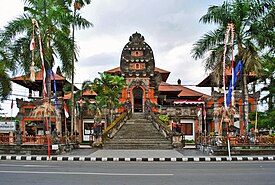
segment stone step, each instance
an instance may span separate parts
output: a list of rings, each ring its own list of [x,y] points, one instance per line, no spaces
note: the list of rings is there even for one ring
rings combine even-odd
[[[110,143],[113,144],[130,144],[134,145],[141,144],[141,145],[144,144],[165,144],[169,145],[170,143],[170,141],[164,141],[166,140],[161,141],[157,140],[139,139],[138,140],[134,139],[125,139],[121,140],[115,140]],[[108,142],[107,143],[108,145]]]
[[[128,128],[126,129],[134,128],[138,128],[144,130],[148,129],[149,128],[154,128],[154,126],[150,123],[148,124],[135,124],[129,125],[125,124],[121,129],[125,129]]]
[[[142,132],[149,133],[159,133],[159,131],[158,131],[153,127],[125,127],[121,129],[120,130],[119,132],[124,134],[127,133],[144,133]]]
[[[155,132],[153,133],[158,133],[158,131],[153,127],[140,128],[138,127],[125,127],[119,130],[121,131],[119,132],[124,133],[129,133],[133,132],[137,133],[150,132],[150,133]]]
[[[134,134],[130,135],[119,135],[113,138],[113,140],[116,139],[125,139],[123,138],[128,139],[152,139],[150,138],[155,139],[163,139],[163,138],[165,139],[163,136],[154,134],[148,135],[137,135]]]
[[[129,144],[109,144],[105,146],[104,145],[104,149],[132,149],[149,150],[155,150],[168,149],[172,149],[172,146],[171,145],[163,144],[135,144],[137,145]]]
[[[145,119],[145,117],[143,113],[134,113],[131,118],[127,121],[115,136],[104,144],[104,148],[109,149],[172,149],[172,147],[171,142],[164,137],[153,125],[149,120]]]
[[[132,133],[134,134],[126,134],[124,135],[120,134],[114,137],[114,139],[117,138],[121,139],[126,138],[134,138],[139,139],[143,138],[147,139],[154,138],[158,139],[162,139],[164,138],[165,140],[164,136],[159,135],[159,133],[154,133],[156,134],[150,133],[152,134],[148,133],[147,134],[145,133],[140,134],[136,133]]]

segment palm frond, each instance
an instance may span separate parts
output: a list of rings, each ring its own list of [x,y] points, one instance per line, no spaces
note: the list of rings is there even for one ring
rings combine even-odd
[[[206,24],[207,23],[214,23],[219,25],[223,25],[226,26],[232,20],[230,10],[231,12],[231,5],[227,2],[226,1],[220,6],[210,6],[208,9],[207,13],[201,17],[199,21]]]
[[[223,43],[224,35],[224,29],[222,28],[217,28],[216,30],[212,31],[210,31],[202,36],[193,46],[192,50],[191,51],[192,57],[195,59],[203,58],[204,54],[218,45],[222,43]]]

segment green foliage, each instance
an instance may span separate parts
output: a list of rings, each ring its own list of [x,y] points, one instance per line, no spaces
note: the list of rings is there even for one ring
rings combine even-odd
[[[195,142],[192,138],[192,140],[185,140],[185,143],[194,144],[195,144]]]
[[[264,56],[263,65],[263,69],[261,77],[261,81],[265,83],[264,87],[261,89],[261,93],[262,92],[266,91],[265,96],[261,97],[260,101],[264,101],[268,103],[268,110],[270,111],[275,108],[275,106],[273,101],[275,98],[275,75],[274,77],[275,69],[275,60],[274,53],[269,53]]]
[[[233,23],[234,25],[234,44],[238,52],[235,52],[234,61],[242,60],[243,67],[242,88],[242,92],[245,96],[243,101],[248,102],[248,85],[247,74],[253,71],[256,75],[261,76],[262,70],[263,55],[270,52],[271,52],[274,57],[274,40],[275,36],[274,25],[275,16],[274,12],[275,2],[274,0],[233,0],[231,1],[224,1],[220,6],[214,5],[209,7],[206,14],[201,17],[200,22],[207,24],[217,24],[217,28],[206,33],[193,45],[192,51],[192,57],[196,59],[202,58],[206,58],[205,63],[205,70],[211,73],[213,79],[219,86],[222,85],[223,64],[224,54],[223,56],[224,39],[228,24]],[[232,52],[229,48],[225,54],[225,62],[227,66],[231,66],[231,60]],[[245,130],[247,131],[248,110],[248,104],[245,104],[244,109]],[[272,63],[270,60],[268,63]]]
[[[167,124],[168,124],[169,117],[165,115],[160,115],[159,118],[161,121]]]
[[[126,82],[124,78],[119,76],[113,76],[107,73],[99,73],[100,77],[99,78],[95,78],[93,82],[87,86],[89,88],[95,92],[97,93],[96,100],[97,102],[95,106],[101,110],[102,113],[104,109],[108,111],[107,116],[108,114],[108,119],[107,123],[108,123],[112,122],[113,118],[113,112],[116,108],[120,107],[119,100],[121,97],[121,92],[126,84]],[[92,106],[94,105],[89,105]]]
[[[237,59],[242,59],[244,63],[244,69],[247,72],[255,71],[258,75],[261,68],[260,63],[259,50],[269,47],[274,47],[274,9],[275,3],[271,0],[262,0],[258,1],[254,0],[235,0],[231,1],[224,1],[222,5],[218,6],[214,5],[209,7],[207,13],[201,17],[200,22],[207,24],[216,24],[217,28],[203,35],[194,45],[192,52],[194,59],[203,58],[206,53],[210,54],[205,61],[205,66],[206,70],[210,70],[212,73],[212,69],[221,70],[220,64],[223,56],[224,36],[226,30],[229,23],[233,23],[234,27],[235,39],[234,44],[238,45],[238,54]],[[260,36],[267,33],[264,31],[259,31],[263,28],[273,34],[262,36]],[[230,63],[229,58],[226,58],[226,62]],[[270,40],[273,40],[273,45],[270,45]],[[230,57],[230,53],[228,49],[227,56]]]
[[[30,72],[29,68],[31,64],[31,52],[29,48],[30,44],[30,39],[33,31],[32,24],[32,19],[36,19],[39,25],[42,41],[45,64],[45,67],[51,67],[54,62],[54,58],[58,58],[62,63],[62,71],[67,77],[71,77],[72,65],[72,51],[75,51],[77,57],[77,48],[71,36],[71,27],[74,23],[75,27],[85,29],[93,25],[90,22],[80,16],[78,12],[74,16],[72,13],[72,1],[48,0],[27,0],[25,2],[24,13],[8,23],[4,28],[4,29],[0,36],[4,44],[1,44],[1,48],[5,48],[9,61],[16,64],[18,71],[28,73]],[[41,68],[41,61],[40,57],[38,36],[35,33],[35,40],[37,48],[34,51],[34,61],[36,70]],[[84,1],[89,3],[91,1]]]
[[[111,109],[115,108],[119,106],[119,98],[121,98],[121,92],[123,89],[126,83],[125,79],[122,77],[117,76],[113,76],[107,73],[99,73],[100,77],[101,78],[95,78],[91,85],[91,87],[97,94],[96,98],[98,102],[99,107],[103,107],[105,106],[110,109]]]
[[[11,90],[11,82],[10,82],[8,74],[5,66],[4,63],[0,63],[0,100],[2,100],[6,99],[9,94],[10,94]]]
[[[269,110],[271,111],[262,112],[258,112],[257,115],[257,125],[258,129],[266,129],[275,128],[275,110]],[[255,126],[256,116],[256,112],[252,112],[249,118],[252,121],[254,121],[254,124],[251,124],[250,122],[250,128],[254,128]]]

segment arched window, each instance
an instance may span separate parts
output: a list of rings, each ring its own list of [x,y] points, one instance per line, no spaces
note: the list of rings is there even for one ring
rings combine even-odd
[[[143,56],[143,51],[131,51],[131,55],[137,57],[139,56]]]
[[[135,64],[135,69],[140,69],[140,64],[136,63],[138,64]]]

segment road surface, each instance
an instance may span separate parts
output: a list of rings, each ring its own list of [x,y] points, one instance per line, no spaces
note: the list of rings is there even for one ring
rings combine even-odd
[[[66,185],[149,185],[227,185],[237,184],[244,185],[257,185],[261,184],[268,185],[274,185],[275,167],[275,161],[270,161],[216,162],[129,162],[105,162],[63,161],[0,161],[0,182],[4,185],[55,185],[59,184]]]

